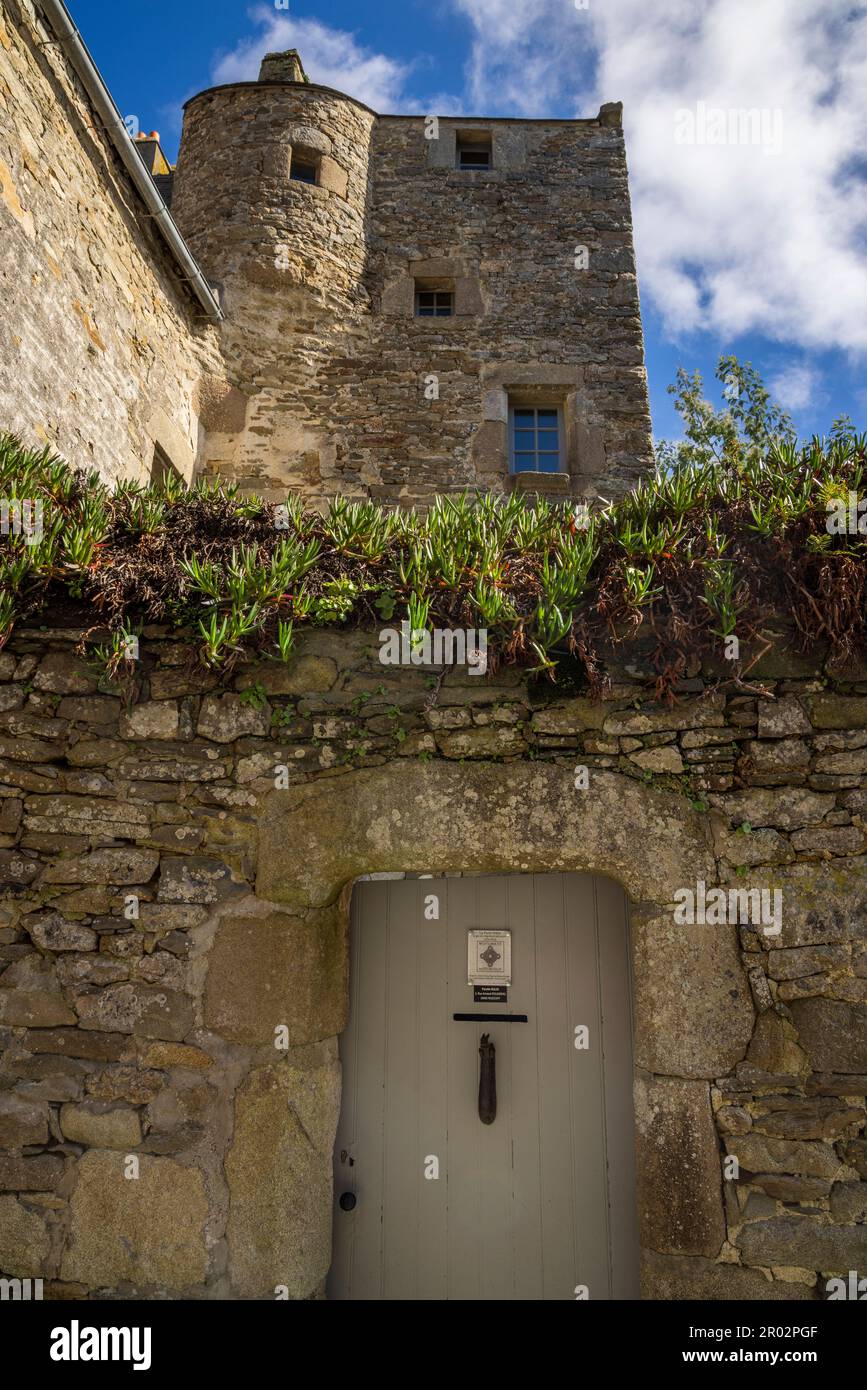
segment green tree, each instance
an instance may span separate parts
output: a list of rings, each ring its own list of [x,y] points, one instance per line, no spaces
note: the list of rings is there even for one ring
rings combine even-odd
[[[657,445],[657,459],[666,470],[715,463],[736,469],[764,458],[774,443],[795,442],[796,432],[790,415],[771,398],[758,371],[748,362],[742,363],[733,355],[721,355],[715,373],[716,379],[721,383],[724,404],[718,409],[705,398],[702,373],[678,368],[676,382],[667,388],[675,400],[675,407],[684,422],[684,439],[675,442],[663,441]]]

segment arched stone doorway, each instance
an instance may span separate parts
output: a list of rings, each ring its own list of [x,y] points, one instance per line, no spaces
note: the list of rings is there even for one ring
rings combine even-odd
[[[677,1255],[716,1259],[725,1239],[720,1153],[711,1107],[710,1084],[743,1058],[752,1032],[754,1012],[733,926],[676,926],[672,899],[676,890],[716,876],[708,821],[690,802],[618,774],[597,773],[587,791],[577,788],[559,766],[522,764],[406,762],[335,776],[272,793],[261,818],[256,898],[228,909],[218,924],[205,999],[205,1022],[228,1039],[267,1046],[279,1026],[287,1027],[293,1062],[266,1064],[249,1076],[236,1100],[235,1135],[226,1166],[231,1195],[228,1233],[233,1283],[249,1296],[268,1296],[277,1284],[287,1284],[293,1297],[315,1297],[322,1288],[331,1255],[331,1148],[341,1105],[336,1040],[346,1025],[349,901],[354,880],[370,872],[590,872],[617,879],[629,895],[634,979],[635,1089],[639,1223],[642,1248],[653,1257]],[[655,1275],[649,1273],[643,1291],[653,1297]],[[277,1135],[266,1154],[264,1132]]]

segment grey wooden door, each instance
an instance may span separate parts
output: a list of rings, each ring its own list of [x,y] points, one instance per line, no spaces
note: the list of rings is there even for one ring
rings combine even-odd
[[[334,1253],[328,1293],[333,1299],[560,1299],[637,1298],[637,1226],[635,1214],[630,990],[625,896],[613,881],[582,875],[554,874],[367,882],[357,885],[353,898],[350,1022],[341,1042],[343,1101],[335,1153]],[[467,934],[472,928],[510,928],[513,982],[507,1004],[475,1004],[467,976]],[[483,1125],[478,1116],[479,1042],[486,1031],[496,1046],[497,1120]],[[527,1014],[527,1023],[454,1021],[455,1013]],[[438,899],[438,919],[431,919],[430,897]]]

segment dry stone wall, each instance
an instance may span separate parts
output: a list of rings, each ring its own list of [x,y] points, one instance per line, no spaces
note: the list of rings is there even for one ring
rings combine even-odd
[[[290,664],[252,665],[224,683],[195,669],[184,641],[158,628],[145,631],[132,701],[104,688],[73,654],[78,632],[44,629],[18,632],[0,662],[0,1274],[45,1279],[46,1297],[320,1297],[330,1258],[331,1151],[341,1098],[336,1040],[347,1020],[347,895],[361,874],[583,869],[616,877],[631,897],[640,1226],[648,1297],[807,1299],[826,1297],[827,1278],[867,1269],[867,851],[867,671],[835,683],[815,664],[772,652],[751,676],[761,691],[721,689],[696,670],[671,710],[647,703],[642,661],[612,661],[609,699],[533,685],[509,669],[490,679],[381,666],[376,633],[311,632]],[[676,919],[677,893],[704,885],[782,890],[781,930]],[[575,767],[588,768],[588,788],[576,789]]]
[[[170,255],[53,34],[29,0],[0,0],[0,285],[4,307],[0,322],[0,429],[20,433],[28,444],[50,444],[77,466],[97,469],[103,477],[149,479],[156,443],[182,474],[191,478],[199,454],[202,405],[199,383],[203,376],[221,376],[215,335],[183,283]]]

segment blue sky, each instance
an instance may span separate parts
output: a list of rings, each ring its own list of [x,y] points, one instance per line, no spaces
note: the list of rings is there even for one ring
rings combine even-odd
[[[601,100],[623,100],[653,420],[656,437],[678,437],[679,423],[666,390],[678,365],[701,370],[709,388],[719,353],[733,353],[757,366],[804,436],[826,432],[834,417],[845,412],[867,430],[867,3],[844,0],[478,0],[259,0],[151,0],[146,4],[67,1],[122,113],[159,132],[170,158],[176,157],[183,101],[205,85],[256,75],[260,55],[270,48],[299,47],[311,78],[351,93],[380,111],[563,117],[595,115]],[[754,124],[739,123],[737,112],[755,110]]]

